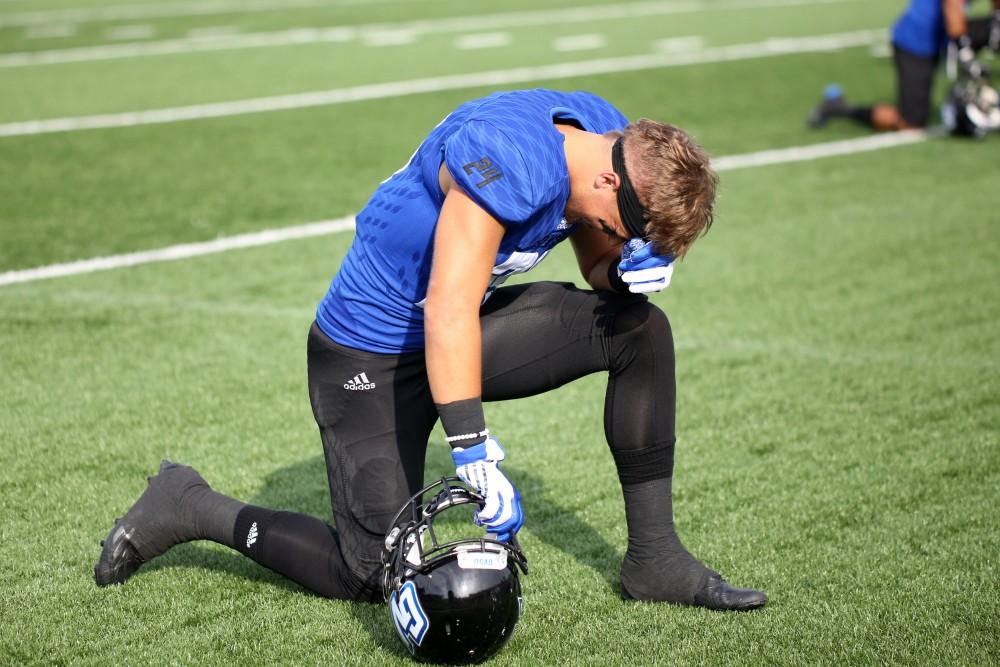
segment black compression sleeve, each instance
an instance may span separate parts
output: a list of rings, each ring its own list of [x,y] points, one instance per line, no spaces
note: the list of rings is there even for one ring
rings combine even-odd
[[[453,447],[470,447],[485,441],[487,434],[481,398],[477,397],[443,404],[436,404],[441,422],[447,436],[449,444]]]
[[[375,602],[381,600],[381,592],[377,584],[377,572],[366,580],[350,572],[342,554],[336,532],[321,520],[307,515],[272,510],[248,505],[237,516],[232,539],[232,546],[258,563],[325,597],[339,599]]]
[[[622,279],[618,271],[618,267],[620,262],[620,258],[611,262],[608,268],[607,277],[612,290],[621,293],[627,293],[629,292],[627,284]]]
[[[873,107],[869,106],[860,106],[856,107],[852,107],[848,112],[848,116],[857,123],[870,127],[874,127],[873,118]]]

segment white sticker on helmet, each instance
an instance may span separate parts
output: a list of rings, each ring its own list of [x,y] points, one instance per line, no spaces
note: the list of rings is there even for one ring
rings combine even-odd
[[[470,551],[464,550],[457,553],[457,558],[459,567],[465,569],[480,569],[501,570],[507,567],[507,550],[495,551]]]

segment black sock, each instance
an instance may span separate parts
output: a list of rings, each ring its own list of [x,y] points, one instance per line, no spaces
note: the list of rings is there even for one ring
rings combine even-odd
[[[649,454],[631,453],[627,457],[636,459],[635,463],[625,460],[621,454],[616,454],[625,503],[626,518],[628,530],[628,545],[621,572],[623,592],[634,599],[665,601],[687,604],[693,603],[695,596],[714,572],[702,564],[688,552],[675,532],[672,509],[672,476],[649,479],[637,465],[639,458],[649,459],[643,467],[647,470],[664,467],[664,463],[651,465],[653,451],[666,449],[661,446],[657,448],[649,448]],[[673,445],[669,445],[669,468],[672,473]],[[667,455],[657,453],[655,459],[663,458]]]
[[[258,563],[325,597],[348,600],[381,602],[382,596],[377,572],[365,580],[350,572],[343,558],[335,530],[320,519],[306,515],[245,505],[239,512],[227,541],[228,545],[246,555]]]
[[[873,107],[869,106],[854,106],[848,108],[845,114],[845,116],[862,125],[869,127],[873,127]]]
[[[213,491],[205,480],[191,467],[164,461],[158,474],[150,478],[146,489],[122,520],[127,524],[137,529],[131,541],[139,554],[147,561],[164,553],[175,545],[199,539],[208,539],[228,545],[237,514],[243,504]]]
[[[232,547],[231,541],[237,516],[246,505],[240,501],[230,498],[207,487],[199,487],[188,491],[182,499],[182,504],[185,508],[185,515],[190,516],[195,539],[206,539]]]

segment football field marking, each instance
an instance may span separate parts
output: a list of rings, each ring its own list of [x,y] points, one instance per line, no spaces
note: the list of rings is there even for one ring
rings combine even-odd
[[[489,33],[477,33],[461,35],[455,39],[455,48],[461,50],[472,50],[505,47],[511,44],[513,38],[509,32],[491,32]]]
[[[134,24],[130,25],[116,26],[105,31],[104,35],[105,39],[112,40],[134,40],[147,39],[151,37],[155,34],[155,27],[150,24]]]
[[[0,273],[0,286],[64,277],[158,262],[172,261],[283,242],[290,240],[322,236],[354,229],[354,216],[347,217],[220,238],[211,241],[180,244],[158,249],[76,261]],[[847,155],[918,143],[943,133],[939,128],[928,131],[918,130],[872,136],[720,157],[713,160],[713,167],[719,172],[738,169],[812,160],[828,157]]]
[[[0,67],[16,67],[49,65],[222,50],[244,49],[360,40],[367,41],[367,33],[408,31],[414,35],[481,31],[638,18],[714,10],[761,9],[853,2],[858,0],[717,0],[711,3],[700,0],[687,0],[683,2],[655,0],[621,5],[601,5],[466,16],[392,23],[378,23],[349,26],[314,27],[265,32],[214,35],[210,39],[199,35],[134,44],[100,45],[40,51],[0,54]]]
[[[935,128],[928,130],[912,130],[890,133],[879,134],[852,139],[759,151],[751,153],[721,157],[713,160],[712,164],[716,171],[726,171],[746,168],[813,160],[822,158],[846,155],[923,142],[931,137],[944,134],[943,128]]]
[[[195,2],[181,2],[158,5],[152,4],[123,5],[105,7],[24,12],[0,14],[0,27],[26,26],[50,23],[74,23],[213,15],[230,13],[234,14],[328,7],[395,2],[398,0],[220,0],[214,1],[203,0]],[[408,0],[413,2],[426,0]]]
[[[552,47],[555,51],[564,52],[596,49],[605,47],[607,43],[606,37],[602,34],[593,33],[581,35],[567,36],[555,38],[552,42]]]
[[[181,244],[158,249],[89,259],[51,265],[24,270],[0,273],[0,286],[95,272],[158,262],[171,261],[265,245],[296,239],[326,235],[354,228],[354,217],[350,216],[342,218],[215,239],[211,241]]]
[[[29,26],[25,31],[25,35],[26,39],[49,39],[73,36],[76,32],[76,28],[75,24],[64,24],[56,23],[54,24],[44,24],[36,26]]]
[[[374,47],[399,46],[412,44],[416,39],[416,34],[410,31],[400,30],[387,30],[385,31],[373,31],[365,34],[362,38],[362,42],[365,46]]]
[[[668,38],[656,41],[653,45],[654,50],[665,52],[681,52],[689,50],[699,50],[704,48],[704,39],[700,36],[684,36]]]
[[[118,113],[12,122],[0,124],[0,137],[20,136],[97,129],[108,129],[177,122],[324,106],[426,93],[482,87],[495,87],[566,78],[638,71],[688,65],[734,61],[794,54],[828,52],[871,44],[884,38],[885,31],[880,29],[791,38],[772,38],[759,42],[707,48],[699,51],[664,52],[460,74],[361,85],[336,89],[195,105]]]
[[[238,34],[242,31],[239,26],[231,25],[220,25],[218,26],[198,27],[189,29],[186,34],[188,38],[195,40],[216,39],[232,37],[234,35]]]

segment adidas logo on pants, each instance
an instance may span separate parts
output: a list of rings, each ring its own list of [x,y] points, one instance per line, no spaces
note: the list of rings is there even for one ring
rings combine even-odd
[[[362,372],[355,376],[354,378],[343,385],[345,389],[356,391],[365,390],[370,390],[375,388],[375,383],[370,381],[367,377],[366,373]]]

